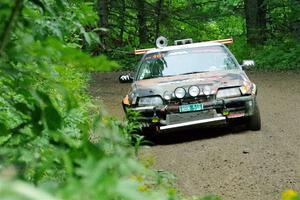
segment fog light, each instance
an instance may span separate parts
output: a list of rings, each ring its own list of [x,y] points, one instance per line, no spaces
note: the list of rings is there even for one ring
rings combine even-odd
[[[224,115],[222,116],[228,116],[229,115],[229,111],[228,110],[224,110],[222,114]]]
[[[191,86],[188,91],[190,95],[190,96],[195,97],[199,95],[200,91],[200,89],[196,86]]]
[[[175,93],[176,98],[182,99],[184,97],[186,93],[185,89],[181,87],[177,88],[176,88],[174,93]]]
[[[209,96],[211,93],[211,88],[207,86],[206,85],[203,89],[203,91],[204,95]]]
[[[172,93],[171,93],[167,91],[165,93],[164,91],[163,97],[164,99],[169,101],[169,99],[170,101],[172,97]]]
[[[160,122],[160,118],[158,117],[153,117],[152,119],[152,123],[159,123]]]

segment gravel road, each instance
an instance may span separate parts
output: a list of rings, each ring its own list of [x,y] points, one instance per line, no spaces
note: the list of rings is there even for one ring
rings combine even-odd
[[[280,199],[280,193],[284,190],[291,188],[300,191],[300,73],[288,72],[283,73],[267,72],[250,72],[248,77],[258,85],[258,100],[261,112],[262,122],[262,130],[258,132],[247,131],[242,126],[220,129],[196,130],[164,135],[159,144],[142,152],[148,156],[152,156],[155,160],[154,168],[173,172],[178,178],[178,186],[183,193],[188,196],[197,195],[201,196],[213,193],[219,196],[224,200],[271,200]],[[119,73],[101,73],[94,74],[91,89],[92,94],[103,102],[108,113],[120,119],[124,118],[121,106],[121,100],[128,90],[129,84],[118,84]]]

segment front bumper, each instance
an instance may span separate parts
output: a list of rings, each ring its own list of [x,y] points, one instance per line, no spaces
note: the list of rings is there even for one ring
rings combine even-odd
[[[254,108],[255,102],[255,96],[249,95],[250,96],[245,96],[227,99],[223,99],[210,101],[206,102],[202,102],[203,106],[203,110],[187,113],[179,113],[179,105],[152,106],[140,107],[132,108],[132,110],[141,113],[142,117],[140,122],[144,122],[145,127],[153,128],[159,132],[163,132],[193,127],[214,126],[223,125],[227,123],[229,119],[245,117],[253,115]]]
[[[200,125],[213,126],[219,125],[226,124],[226,117],[222,116],[218,116],[220,117],[215,117],[211,118],[198,120],[186,122],[174,124],[162,126],[160,126],[159,130],[161,131],[176,130],[184,128],[200,126]]]

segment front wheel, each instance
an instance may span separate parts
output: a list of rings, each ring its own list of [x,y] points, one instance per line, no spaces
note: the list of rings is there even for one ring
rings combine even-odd
[[[259,131],[261,128],[261,122],[260,113],[257,103],[255,103],[254,112],[252,116],[250,116],[247,122],[247,126],[250,130],[255,131]]]

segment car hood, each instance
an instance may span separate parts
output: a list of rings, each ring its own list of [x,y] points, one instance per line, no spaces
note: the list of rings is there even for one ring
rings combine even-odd
[[[132,91],[136,97],[158,95],[163,96],[164,91],[172,92],[178,87],[182,87],[187,89],[189,86],[194,85],[201,87],[208,85],[211,89],[216,91],[219,88],[233,87],[237,86],[241,86],[244,81],[249,81],[249,79],[243,70],[223,70],[221,71],[216,71],[200,73],[194,74],[173,76],[167,77],[162,77],[150,79],[135,81],[132,86]]]

